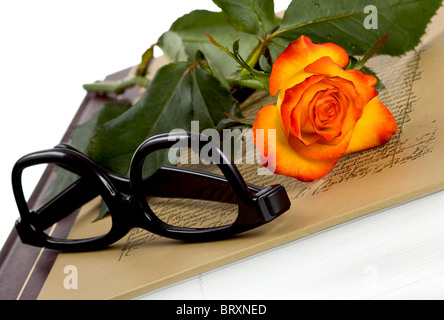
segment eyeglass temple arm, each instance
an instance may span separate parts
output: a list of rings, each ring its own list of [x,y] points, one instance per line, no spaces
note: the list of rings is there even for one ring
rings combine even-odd
[[[163,166],[149,178],[144,181],[144,186],[148,196],[196,199],[222,202],[229,203],[236,203],[237,199],[229,183],[225,177],[220,175],[178,167]],[[263,187],[246,184],[250,193],[255,193],[261,191]]]
[[[152,196],[176,198],[184,198],[206,200],[230,203],[236,203],[237,199],[231,189],[230,185],[224,176],[178,167],[163,166],[155,174],[144,180],[143,185],[147,196]],[[80,178],[69,186],[40,208],[31,216],[31,223],[36,227],[43,230],[64,218],[99,195],[95,186],[87,181],[85,178]],[[111,181],[120,192],[124,194],[130,194],[130,184],[129,179],[102,168],[106,173]],[[248,184],[246,184],[250,193],[257,193],[265,188]],[[73,147],[67,144],[62,144],[55,147],[58,148],[66,148],[80,152]]]
[[[31,218],[31,222],[33,226],[41,230],[44,230],[54,224],[61,220],[87,203],[96,197],[97,193],[85,179],[80,178],[73,183],[41,207],[32,213]]]

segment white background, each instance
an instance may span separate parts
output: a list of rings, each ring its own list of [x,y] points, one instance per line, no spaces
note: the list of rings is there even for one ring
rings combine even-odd
[[[141,55],[178,17],[195,9],[219,10],[210,0],[118,1],[113,0],[41,1],[0,1],[0,137],[1,141],[0,172],[1,209],[0,218],[0,245],[5,242],[18,215],[11,189],[10,176],[13,164],[21,156],[30,152],[52,147],[59,142],[85,95],[82,84],[102,79],[107,75],[138,63]],[[201,275],[145,296],[150,299],[166,298],[345,298],[444,298],[444,280],[443,231],[444,219],[440,213],[444,195],[436,194],[424,199],[353,221],[230,265]],[[285,10],[290,0],[275,0],[276,11]]]

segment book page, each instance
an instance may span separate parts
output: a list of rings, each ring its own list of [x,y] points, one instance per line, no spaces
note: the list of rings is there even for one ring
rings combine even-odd
[[[443,82],[444,74],[444,62],[441,55],[444,50],[444,27],[435,16],[433,28],[428,35],[427,42],[402,57],[377,57],[371,60],[369,65],[381,78],[387,89],[380,90],[380,100],[393,112],[399,127],[398,131],[388,144],[342,158],[330,174],[315,182],[305,183],[286,177],[275,175],[258,175],[260,166],[256,164],[242,164],[238,166],[246,181],[254,184],[263,185],[281,184],[285,186],[292,203],[290,210],[269,224],[227,240],[204,243],[185,243],[160,237],[139,229],[134,229],[119,242],[107,249],[94,252],[80,253],[60,253],[40,294],[39,299],[117,299],[134,297],[198,274],[288,242],[363,215],[442,189],[444,185],[444,171],[442,165],[444,158],[444,114],[441,107],[444,100]],[[258,106],[274,103],[275,99],[262,92],[257,92],[243,104],[243,110],[247,117],[256,115]],[[72,237],[95,225],[91,221],[99,210],[98,205],[95,212],[89,207],[82,210],[71,232]],[[171,210],[180,212],[199,225],[204,221],[193,214],[202,209],[191,210],[179,203]],[[78,285],[75,289],[66,287],[66,266],[74,266],[77,272]],[[92,218],[84,219],[89,214]]]

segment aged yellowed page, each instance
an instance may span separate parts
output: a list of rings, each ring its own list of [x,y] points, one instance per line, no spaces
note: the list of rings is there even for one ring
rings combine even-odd
[[[269,224],[231,239],[207,243],[184,243],[159,237],[135,228],[122,240],[108,249],[90,253],[63,253],[59,255],[40,294],[39,299],[106,299],[131,298],[211,269],[288,242],[343,222],[416,197],[444,188],[444,143],[444,114],[442,110],[444,95],[442,80],[444,76],[444,13],[441,9],[429,31],[425,42],[413,51],[402,57],[375,57],[369,66],[380,75],[386,87],[380,94],[380,99],[395,115],[399,128],[398,132],[387,145],[350,155],[342,159],[331,173],[322,179],[312,183],[303,183],[290,178],[274,175],[258,175],[258,165],[238,165],[247,182],[263,185],[280,184],[285,185],[293,206],[288,212]],[[84,207],[71,233],[74,238],[100,227],[90,222],[98,211],[98,202]],[[257,93],[244,103],[244,113],[254,115],[257,110],[251,110],[252,101],[261,99],[263,106],[274,101],[264,93]],[[79,287],[75,289],[66,289],[66,266],[76,266]],[[181,208],[179,203],[174,210],[181,211],[186,210],[191,215],[193,210]],[[196,223],[203,222],[197,218]]]

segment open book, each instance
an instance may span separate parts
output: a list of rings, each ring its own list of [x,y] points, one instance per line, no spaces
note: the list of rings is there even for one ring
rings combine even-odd
[[[417,49],[401,57],[376,57],[370,61],[369,67],[378,73],[386,87],[380,94],[380,99],[394,114],[399,128],[398,132],[387,145],[343,157],[333,171],[321,180],[310,183],[303,183],[288,177],[273,175],[258,175],[258,165],[239,165],[239,169],[247,182],[264,186],[278,183],[284,185],[292,202],[291,210],[269,224],[231,239],[208,243],[184,243],[159,237],[135,228],[123,239],[108,249],[95,252],[58,254],[39,294],[38,299],[98,299],[131,298],[257,253],[289,242],[338,224],[417,197],[442,189],[444,185],[444,172],[442,165],[444,158],[444,131],[444,114],[441,109],[444,94],[442,83],[444,75],[444,62],[441,57],[444,50],[444,13],[442,8],[430,28],[423,42]],[[98,225],[91,223],[100,208],[98,203],[83,207],[70,233],[74,236]],[[242,110],[246,116],[253,116],[261,106],[269,104],[274,98],[263,92],[257,92],[243,103]],[[67,266],[74,266],[79,272],[79,288],[68,291],[64,285]],[[38,272],[38,268],[34,268],[29,272]],[[41,254],[35,259],[43,259]]]

